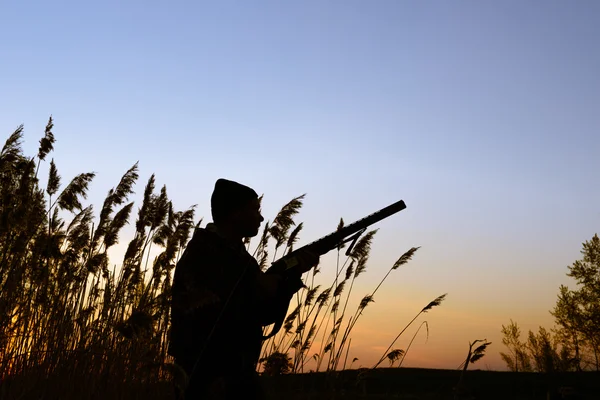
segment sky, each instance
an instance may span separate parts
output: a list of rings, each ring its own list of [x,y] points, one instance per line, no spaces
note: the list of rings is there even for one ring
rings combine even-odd
[[[580,257],[581,244],[597,233],[600,221],[600,188],[597,184],[600,117],[600,3],[593,1],[466,1],[456,2],[354,1],[98,1],[2,1],[0,14],[0,130],[6,139],[20,123],[25,125],[25,152],[34,155],[50,114],[54,117],[56,144],[52,155],[64,182],[81,172],[96,172],[87,201],[98,210],[107,192],[137,160],[141,174],[134,198],[137,202],[147,179],[155,172],[158,187],[165,185],[177,210],[197,205],[197,217],[210,221],[210,196],[216,179],[223,177],[249,185],[264,196],[263,211],[268,220],[291,198],[307,193],[298,221],[305,225],[299,246],[335,230],[340,217],[349,223],[401,199],[408,208],[378,224],[367,272],[359,277],[353,289],[357,299],[371,292],[397,258],[412,246],[421,246],[412,262],[392,272],[354,328],[349,358],[370,367],[415,314],[435,297],[448,292],[446,300],[417,321],[393,346],[405,349],[422,320],[429,323],[429,338],[421,330],[403,365],[454,369],[465,359],[469,341],[485,338],[493,343],[475,368],[503,370],[500,329],[514,319],[524,330],[553,327],[552,310],[560,284],[573,285],[566,267]],[[335,269],[335,253],[322,256],[322,280]],[[116,253],[132,238],[133,227],[125,227]]]

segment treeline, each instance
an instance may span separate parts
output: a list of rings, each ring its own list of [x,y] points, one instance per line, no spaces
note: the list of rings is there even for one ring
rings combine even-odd
[[[511,320],[510,324],[502,327],[503,343],[509,351],[500,353],[508,368],[513,371],[559,372],[592,370],[600,371],[600,239],[596,233],[592,239],[583,243],[582,258],[568,267],[567,275],[575,281],[575,289],[564,285],[560,286],[555,306],[550,312],[554,317],[555,325],[550,331],[541,326],[537,333],[529,331],[526,338],[521,339],[521,331],[517,323]]]

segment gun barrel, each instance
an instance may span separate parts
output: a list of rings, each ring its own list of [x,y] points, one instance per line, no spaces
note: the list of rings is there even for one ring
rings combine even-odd
[[[401,211],[407,207],[402,199],[392,204],[365,217],[310,243],[303,247],[310,248],[322,255],[338,246],[343,239],[351,235],[400,211]]]

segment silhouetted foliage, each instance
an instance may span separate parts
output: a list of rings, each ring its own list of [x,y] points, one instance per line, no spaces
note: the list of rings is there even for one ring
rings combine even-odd
[[[105,385],[128,381],[147,382],[163,380],[178,368],[170,368],[166,350],[169,316],[170,273],[193,225],[193,207],[185,211],[175,212],[164,187],[159,195],[153,193],[153,183],[147,187],[143,203],[139,211],[136,236],[129,245],[121,268],[110,268],[107,251],[119,241],[119,234],[128,221],[133,210],[133,202],[127,202],[137,178],[137,163],[125,173],[116,187],[110,190],[95,224],[92,206],[83,206],[95,172],[80,173],[63,186],[58,165],[51,158],[45,188],[41,187],[38,172],[41,164],[54,149],[53,121],[50,117],[36,157],[28,158],[22,152],[23,126],[18,127],[5,143],[0,157],[0,381],[11,376],[36,373],[37,380],[43,381],[59,376],[91,383],[103,376]],[[163,251],[154,259],[152,275],[148,281],[142,271],[146,266],[152,245],[161,247]],[[70,393],[67,386],[62,394],[66,398],[82,398],[83,394]],[[26,396],[34,387],[22,387],[20,395]]]
[[[507,353],[500,352],[501,357],[505,362],[510,370],[516,372],[528,372],[532,371],[532,368],[526,343],[520,340],[521,331],[517,323],[511,320],[510,324],[507,326],[502,325],[502,332],[503,336],[502,343],[507,347],[509,352]]]
[[[394,349],[387,354],[386,357],[390,363],[390,367],[393,367],[394,363],[400,359],[405,353],[405,351],[401,349]]]
[[[571,290],[565,285],[560,286],[557,302],[551,314],[555,317],[555,321],[559,328],[557,333],[566,347],[574,353],[574,360],[577,369],[591,369],[600,370],[600,239],[596,233],[592,239],[583,243],[582,259],[576,261],[569,267],[567,275],[576,281],[576,288]]]
[[[263,373],[268,376],[273,376],[285,374],[291,372],[293,365],[291,361],[291,357],[287,354],[279,352],[273,352],[268,356],[261,360],[264,366]]]
[[[141,204],[136,208],[130,198],[139,177],[137,162],[124,173],[115,187],[109,190],[96,216],[92,205],[85,204],[90,186],[96,174],[92,172],[81,173],[65,182],[54,159],[46,161],[56,142],[53,132],[54,122],[50,117],[36,156],[27,158],[22,152],[23,126],[19,126],[9,137],[0,154],[0,379],[30,374],[39,382],[48,382],[57,377],[70,382],[77,381],[79,389],[66,388],[61,394],[66,398],[86,398],[93,394],[74,391],[87,387],[115,387],[128,382],[151,383],[173,378],[181,388],[187,378],[167,354],[172,272],[195,227],[199,227],[202,220],[194,224],[195,205],[178,212],[169,199],[164,184],[158,192],[154,173],[149,177],[144,187]],[[352,329],[390,273],[411,259],[419,247],[411,248],[397,260],[373,291],[363,296],[352,314],[345,314],[354,283],[366,270],[375,229],[360,238],[343,264],[338,260],[335,279],[331,284],[315,284],[318,266],[305,276],[306,289],[299,291],[281,332],[264,344],[262,357],[265,374],[276,374],[302,371],[307,362],[314,360],[317,371],[323,364],[328,371],[338,369],[344,353],[344,368],[350,351]],[[276,258],[278,249],[285,245],[284,253],[290,252],[298,241],[304,225],[293,220],[301,208],[304,194],[284,205],[271,223],[266,223],[254,253],[264,269],[271,250]],[[123,242],[122,231],[129,222],[135,212],[134,237],[128,243],[121,263],[112,266],[108,253],[115,245]],[[32,395],[33,387],[11,387],[17,397]],[[38,173],[43,162],[48,162],[48,177],[40,180]],[[445,295],[428,304],[417,316],[440,304]],[[394,361],[407,353],[391,352]],[[308,357],[314,346],[320,350]],[[250,247],[251,239],[243,242]]]
[[[576,280],[577,288],[573,290],[564,285],[560,286],[556,305],[550,312],[555,318],[556,327],[550,331],[540,326],[537,334],[529,330],[526,344],[517,340],[520,332],[516,323],[512,321],[508,327],[503,327],[504,343],[509,349],[510,354],[500,353],[509,369],[525,371],[530,369],[540,372],[560,372],[565,371],[600,370],[600,239],[596,233],[591,240],[583,243],[582,259],[575,261],[566,275]],[[521,360],[520,365],[516,361]]]
[[[459,381],[456,387],[454,388],[455,392],[455,399],[460,399],[465,398],[465,395],[469,393],[465,383],[465,374],[468,368],[469,364],[473,364],[485,356],[485,352],[488,346],[492,344],[485,339],[481,340],[476,340],[469,344],[469,348],[467,356],[465,360],[461,365],[462,369]],[[473,348],[477,343],[481,343],[474,350]]]

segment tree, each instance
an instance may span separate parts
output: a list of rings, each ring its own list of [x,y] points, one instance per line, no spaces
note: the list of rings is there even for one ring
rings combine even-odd
[[[530,330],[528,336],[528,347],[535,366],[536,371],[549,373],[550,372],[556,372],[559,368],[559,356],[557,351],[557,347],[550,333],[544,327],[539,327],[539,332],[536,334]]]
[[[557,302],[551,313],[555,318],[556,323],[559,327],[559,333],[568,346],[574,349],[576,364],[579,369],[593,366],[596,370],[600,370],[600,239],[596,233],[592,239],[583,243],[581,251],[583,258],[574,262],[569,268],[567,275],[576,281],[577,288],[573,290],[564,285],[560,286]]]
[[[503,335],[502,343],[508,348],[509,353],[500,352],[501,357],[505,362],[510,370],[514,372],[530,372],[532,369],[530,360],[525,343],[520,340],[521,331],[517,323],[511,320],[509,326],[502,325],[502,329],[501,331]]]
[[[582,316],[578,309],[577,302],[573,295],[566,286],[561,285],[556,307],[551,312],[555,318],[558,327],[555,332],[556,336],[564,346],[572,349],[574,356],[573,361],[576,371],[582,371],[582,353],[586,353],[585,346],[586,348],[585,340],[579,329],[582,324]]]
[[[559,334],[551,334],[553,333],[540,326],[537,334],[529,330],[526,342],[521,342],[520,337],[521,332],[517,323],[511,320],[508,326],[502,326],[503,340],[503,344],[508,347],[510,353],[505,353],[501,352],[500,354],[510,370],[516,372],[530,372],[534,371],[547,373],[569,371],[576,369],[576,365],[571,348]]]

